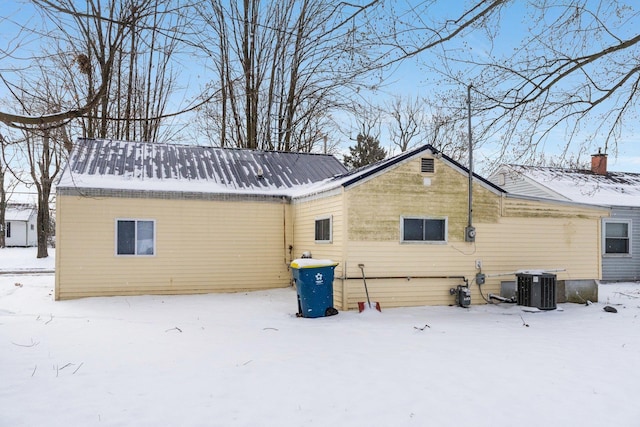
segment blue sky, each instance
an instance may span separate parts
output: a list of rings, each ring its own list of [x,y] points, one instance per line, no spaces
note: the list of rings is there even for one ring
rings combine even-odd
[[[502,14],[501,24],[496,44],[489,46],[481,33],[474,33],[464,37],[463,41],[466,46],[481,54],[490,50],[494,54],[508,52],[518,47],[521,37],[527,33],[530,22],[523,2],[512,2]],[[396,69],[392,77],[396,82],[386,89],[389,93],[428,96],[433,87],[441,85],[438,75],[425,69],[421,62],[429,62],[429,54],[424,54],[419,58],[408,60]],[[627,119],[618,139],[617,153],[609,146],[608,170],[631,172],[640,172],[640,124],[637,120]],[[544,142],[544,156],[558,155],[564,147],[565,129],[561,126],[551,132],[551,137]],[[595,154],[604,142],[597,139],[580,156],[581,164],[590,161],[590,154]],[[473,155],[477,163],[496,155],[489,145],[486,145]],[[614,27],[622,36],[629,37],[636,34],[637,27],[633,21],[628,21],[623,28]],[[583,121],[577,140],[579,141],[596,132],[590,122]],[[466,93],[466,86],[460,85],[460,87],[450,87],[457,93]],[[633,9],[628,15],[636,20],[634,2],[628,2]],[[577,144],[569,154],[577,155],[578,151]],[[446,4],[448,10],[450,6],[461,6],[457,3]],[[599,2],[594,0],[592,5]]]
[[[428,61],[428,55],[422,55],[421,57],[407,60],[397,67],[390,78],[391,83],[379,94],[369,95],[372,102],[380,101],[390,94],[398,94],[428,96],[438,79],[433,73],[426,74],[424,67],[420,66],[420,61]],[[618,143],[618,157],[610,152],[609,159],[609,169],[614,170],[632,172],[640,172],[640,131],[637,123],[628,123]],[[502,34],[508,36],[498,38],[504,43],[513,42],[526,28],[526,17],[520,3],[516,2],[508,9],[508,14],[503,17]],[[30,15],[26,13],[14,12],[26,7],[19,3],[9,2],[3,5],[5,9],[4,16],[18,20],[25,19]],[[556,143],[552,139],[546,142],[545,153],[552,155],[558,151],[558,146],[562,145],[563,135],[558,131]],[[487,48],[479,37],[474,34],[463,40],[479,52]],[[496,155],[488,146],[473,154],[478,164],[485,159]],[[192,73],[188,78],[188,85],[195,87],[200,85],[207,77],[201,73]],[[0,22],[0,39],[3,46],[16,34],[6,30],[6,26]],[[493,46],[494,52],[513,48],[509,44]],[[451,13],[450,8],[461,5],[441,2],[440,5],[446,5],[446,11]],[[463,93],[467,91],[465,86],[453,89]],[[0,96],[4,89],[0,88]],[[598,151],[594,146],[593,152]],[[589,128],[582,130],[588,132]]]

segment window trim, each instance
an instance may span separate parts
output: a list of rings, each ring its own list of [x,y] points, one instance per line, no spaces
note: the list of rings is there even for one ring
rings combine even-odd
[[[631,257],[632,255],[633,236],[632,229],[632,219],[610,218],[603,218],[602,221],[602,257]],[[606,225],[612,223],[620,223],[627,224],[627,232],[628,248],[628,252],[624,253],[607,253],[607,230]]]
[[[448,216],[400,216],[400,243],[405,244],[433,244],[440,245],[448,243]],[[428,220],[435,220],[444,221],[444,240],[404,240],[404,225],[406,219],[414,220],[416,219],[425,221]]]
[[[156,242],[157,237],[157,233],[156,220],[148,218],[127,218],[121,217],[115,219],[114,226],[114,253],[116,257],[155,257],[157,253]],[[134,251],[136,252],[133,254],[118,254],[118,223],[121,221],[133,221],[135,224],[134,228],[135,232],[134,240],[135,242]],[[138,241],[137,237],[138,229],[138,222],[151,222],[153,225],[153,254],[141,254],[137,253],[138,249]]]
[[[5,231],[5,237],[8,238],[6,239],[11,238],[11,222],[9,221],[6,222]]]
[[[314,242],[318,244],[331,244],[333,241],[333,220],[332,215],[327,215],[323,216],[319,216],[314,218],[314,227],[313,231],[314,235]],[[329,225],[329,240],[317,240],[316,229],[318,221],[323,221],[328,219]]]

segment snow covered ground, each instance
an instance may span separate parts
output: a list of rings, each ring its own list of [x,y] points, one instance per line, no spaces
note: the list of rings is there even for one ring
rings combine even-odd
[[[419,307],[366,312],[343,312],[333,317],[313,319],[296,318],[296,295],[293,289],[231,294],[96,298],[53,302],[54,275],[0,275],[0,426],[463,426],[640,426],[640,285],[632,283],[600,285],[600,301],[591,305],[561,304],[556,311],[529,313],[514,305],[473,305],[469,310],[456,307]],[[0,249],[0,269],[53,267],[53,259],[35,260],[35,249]],[[617,308],[617,314],[603,311],[606,304]]]

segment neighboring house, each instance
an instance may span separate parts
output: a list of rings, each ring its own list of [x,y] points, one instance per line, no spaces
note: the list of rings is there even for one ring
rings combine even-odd
[[[290,286],[289,263],[307,250],[316,258],[331,259],[339,263],[335,270],[334,297],[336,309],[354,309],[365,297],[360,264],[364,265],[371,298],[386,307],[454,303],[450,289],[466,283],[472,287],[472,303],[484,302],[473,279],[480,270],[488,275],[481,294],[499,293],[502,280],[513,280],[515,270],[558,269],[558,279],[600,279],[600,250],[596,232],[609,210],[571,202],[543,201],[514,196],[475,174],[473,181],[473,210],[470,216],[467,169],[428,145],[349,173],[333,156],[95,140],[79,140],[57,186],[57,220],[56,299],[105,295],[198,293],[222,291],[241,291]],[[471,224],[476,230],[475,238],[468,239],[467,230]]]
[[[6,205],[5,216],[5,224],[4,228],[5,238],[5,245],[8,247],[28,247],[37,245],[37,232],[36,228],[37,218],[37,211],[36,207],[30,204],[14,204],[10,203]]]
[[[640,280],[640,174],[607,171],[607,154],[594,154],[592,158],[591,170],[581,170],[550,167],[538,167],[514,165],[503,165],[490,177],[491,181],[501,186],[511,193],[556,200],[575,202],[608,208],[611,212],[610,217],[602,218],[601,227],[597,232],[602,258],[602,279],[610,281],[633,281]]]

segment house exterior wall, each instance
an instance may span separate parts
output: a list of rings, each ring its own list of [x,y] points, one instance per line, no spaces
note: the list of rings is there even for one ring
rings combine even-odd
[[[26,221],[6,221],[5,227],[5,243],[7,247],[16,246],[27,246],[27,241],[28,227]],[[6,230],[10,230],[10,237],[6,237],[7,232]]]
[[[602,248],[602,279],[610,281],[635,281],[640,280],[640,208],[624,207],[617,207],[612,208],[611,219],[622,219],[631,221],[631,250],[629,255],[614,255],[604,254],[604,248]]]
[[[37,246],[37,216],[35,211],[30,217],[27,223],[27,246],[34,247],[32,246]]]
[[[294,201],[292,205],[294,227],[293,232],[294,239],[293,258],[299,258],[303,252],[309,251],[315,259],[328,259],[339,263],[334,270],[334,303],[337,308],[342,307],[343,289],[337,278],[342,277],[344,270],[343,252],[344,244],[344,237],[346,232],[344,214],[344,200],[341,189],[335,193],[324,197],[316,197],[304,198]],[[315,243],[315,219],[331,216],[332,228],[332,243]]]
[[[10,204],[6,206],[5,217],[5,222],[4,227],[0,227],[5,235],[5,242],[6,246],[13,246],[24,247],[37,245],[37,233],[36,224],[37,220],[36,209],[33,205],[19,204]]]
[[[37,245],[37,234],[35,216],[33,214],[28,221],[6,221],[5,228],[5,245],[10,247],[13,246],[24,247]],[[10,228],[11,232],[11,237],[6,237],[6,230]]]
[[[116,197],[84,197],[58,194],[57,205],[56,300],[90,296],[151,294],[185,294],[253,290],[288,286],[290,282],[288,245],[292,244],[291,209],[284,200],[262,201],[233,200],[227,201],[160,199]],[[117,256],[115,245],[116,219],[153,219],[156,227],[155,256]]]
[[[335,283],[344,290],[340,309],[351,309],[366,298],[358,264],[364,264],[370,297],[386,307],[420,305],[443,305],[455,303],[449,291],[466,279],[471,286],[473,303],[484,302],[474,281],[476,260],[482,261],[482,272],[488,275],[486,284],[482,286],[482,294],[499,293],[501,280],[514,279],[513,272],[523,269],[563,269],[558,273],[558,280],[600,278],[599,228],[601,216],[606,214],[605,210],[508,198],[475,182],[473,190],[473,225],[478,229],[475,243],[464,242],[464,229],[468,222],[468,176],[436,159],[434,174],[420,173],[420,158],[403,164],[384,174],[347,189],[344,196],[348,231],[342,262],[345,274]],[[448,230],[446,243],[402,243],[400,233],[400,216],[447,217]]]

